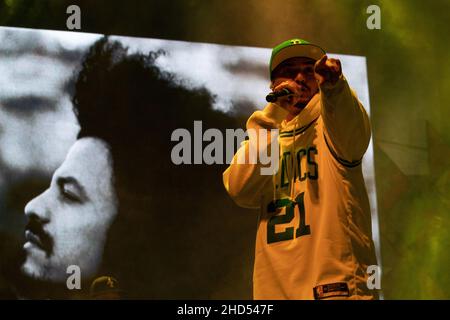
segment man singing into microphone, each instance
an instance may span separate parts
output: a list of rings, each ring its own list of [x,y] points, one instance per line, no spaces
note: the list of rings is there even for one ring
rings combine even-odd
[[[262,164],[239,163],[236,159],[241,155],[249,153],[250,142],[244,143],[235,155],[232,163],[223,175],[224,184],[228,193],[239,206],[260,209],[257,234],[253,280],[255,299],[377,299],[377,292],[367,288],[367,266],[376,264],[374,245],[372,240],[370,207],[362,173],[361,160],[368,146],[371,133],[368,115],[343,76],[339,60],[328,58],[322,48],[300,39],[291,39],[273,48],[270,64],[271,87],[275,101],[269,104],[261,111],[253,112],[247,123],[247,129],[266,130],[271,134],[279,133],[279,169],[272,175],[261,175]],[[259,141],[259,148],[270,150],[265,141]]]

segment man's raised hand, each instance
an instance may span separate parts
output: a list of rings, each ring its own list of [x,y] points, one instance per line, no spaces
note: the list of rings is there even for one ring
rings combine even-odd
[[[316,62],[314,67],[315,77],[320,85],[327,83],[334,85],[339,79],[342,73],[341,62],[337,59],[329,58],[325,54],[321,59]]]

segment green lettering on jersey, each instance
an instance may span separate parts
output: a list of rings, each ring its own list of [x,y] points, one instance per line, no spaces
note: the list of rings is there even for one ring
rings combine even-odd
[[[275,213],[284,207],[285,211],[285,214],[272,215],[267,224],[267,244],[294,239],[294,227],[286,227],[284,231],[280,232],[276,232],[276,225],[285,224],[290,223],[294,219],[295,213],[295,206],[298,206],[299,212],[299,226],[295,234],[295,238],[305,235],[307,235],[311,233],[309,224],[307,226],[305,220],[304,191],[296,197],[296,201],[293,201],[288,198],[280,199],[270,203],[267,209],[269,213]]]
[[[313,153],[316,154],[318,153],[316,147],[313,146],[313,147],[308,148],[307,157],[307,161],[310,166],[311,164],[314,169],[312,174],[310,170],[308,170],[308,178],[312,180],[317,180],[318,178],[318,166],[316,162],[315,163],[314,158],[311,154]]]
[[[288,173],[290,163],[289,162],[291,158],[290,157],[290,152],[284,152],[283,154],[281,166],[281,188],[283,188],[289,186],[290,181],[289,180],[290,176],[289,178]]]
[[[277,215],[272,216],[269,220],[267,226],[267,242],[270,243],[293,239],[294,227],[288,227],[282,232],[276,232],[275,227],[280,224],[285,224],[291,222],[294,217],[294,205],[296,204],[289,199],[286,198],[277,200],[273,203],[269,204],[268,212],[276,213],[279,209],[285,208],[285,214]]]
[[[306,171],[302,176],[301,163],[302,156],[306,156],[307,153],[305,149],[300,149],[297,153],[297,164],[299,175],[299,180],[302,181],[306,180],[307,176],[307,175]]]
[[[296,238],[300,237],[301,236],[310,234],[310,226],[306,225],[305,218],[304,196],[304,191],[296,197],[296,202],[298,205],[300,218],[299,221],[299,227],[296,231]]]

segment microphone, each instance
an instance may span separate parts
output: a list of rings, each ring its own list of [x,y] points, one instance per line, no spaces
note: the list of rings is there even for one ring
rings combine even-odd
[[[279,91],[275,91],[270,93],[266,96],[266,101],[269,102],[274,102],[280,97],[288,95],[293,93],[288,89],[286,88],[283,89]]]

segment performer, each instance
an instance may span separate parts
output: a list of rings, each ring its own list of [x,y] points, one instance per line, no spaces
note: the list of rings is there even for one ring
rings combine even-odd
[[[369,118],[363,106],[349,86],[343,74],[339,60],[328,58],[323,49],[302,39],[291,39],[273,48],[270,64],[271,89],[277,94],[284,92],[275,102],[269,104],[261,111],[253,112],[247,123],[247,129],[268,130],[270,135],[276,134],[275,128],[280,130],[278,140],[280,147],[278,171],[272,175],[261,175],[262,164],[238,163],[237,158],[249,153],[253,141],[246,141],[237,152],[232,163],[222,176],[226,190],[239,206],[250,208],[260,208],[260,218],[258,224],[253,281],[255,299],[377,299],[377,292],[367,288],[367,266],[376,264],[374,245],[372,240],[370,207],[362,173],[361,160],[369,144],[371,132]],[[271,148],[260,141],[258,148]]]

